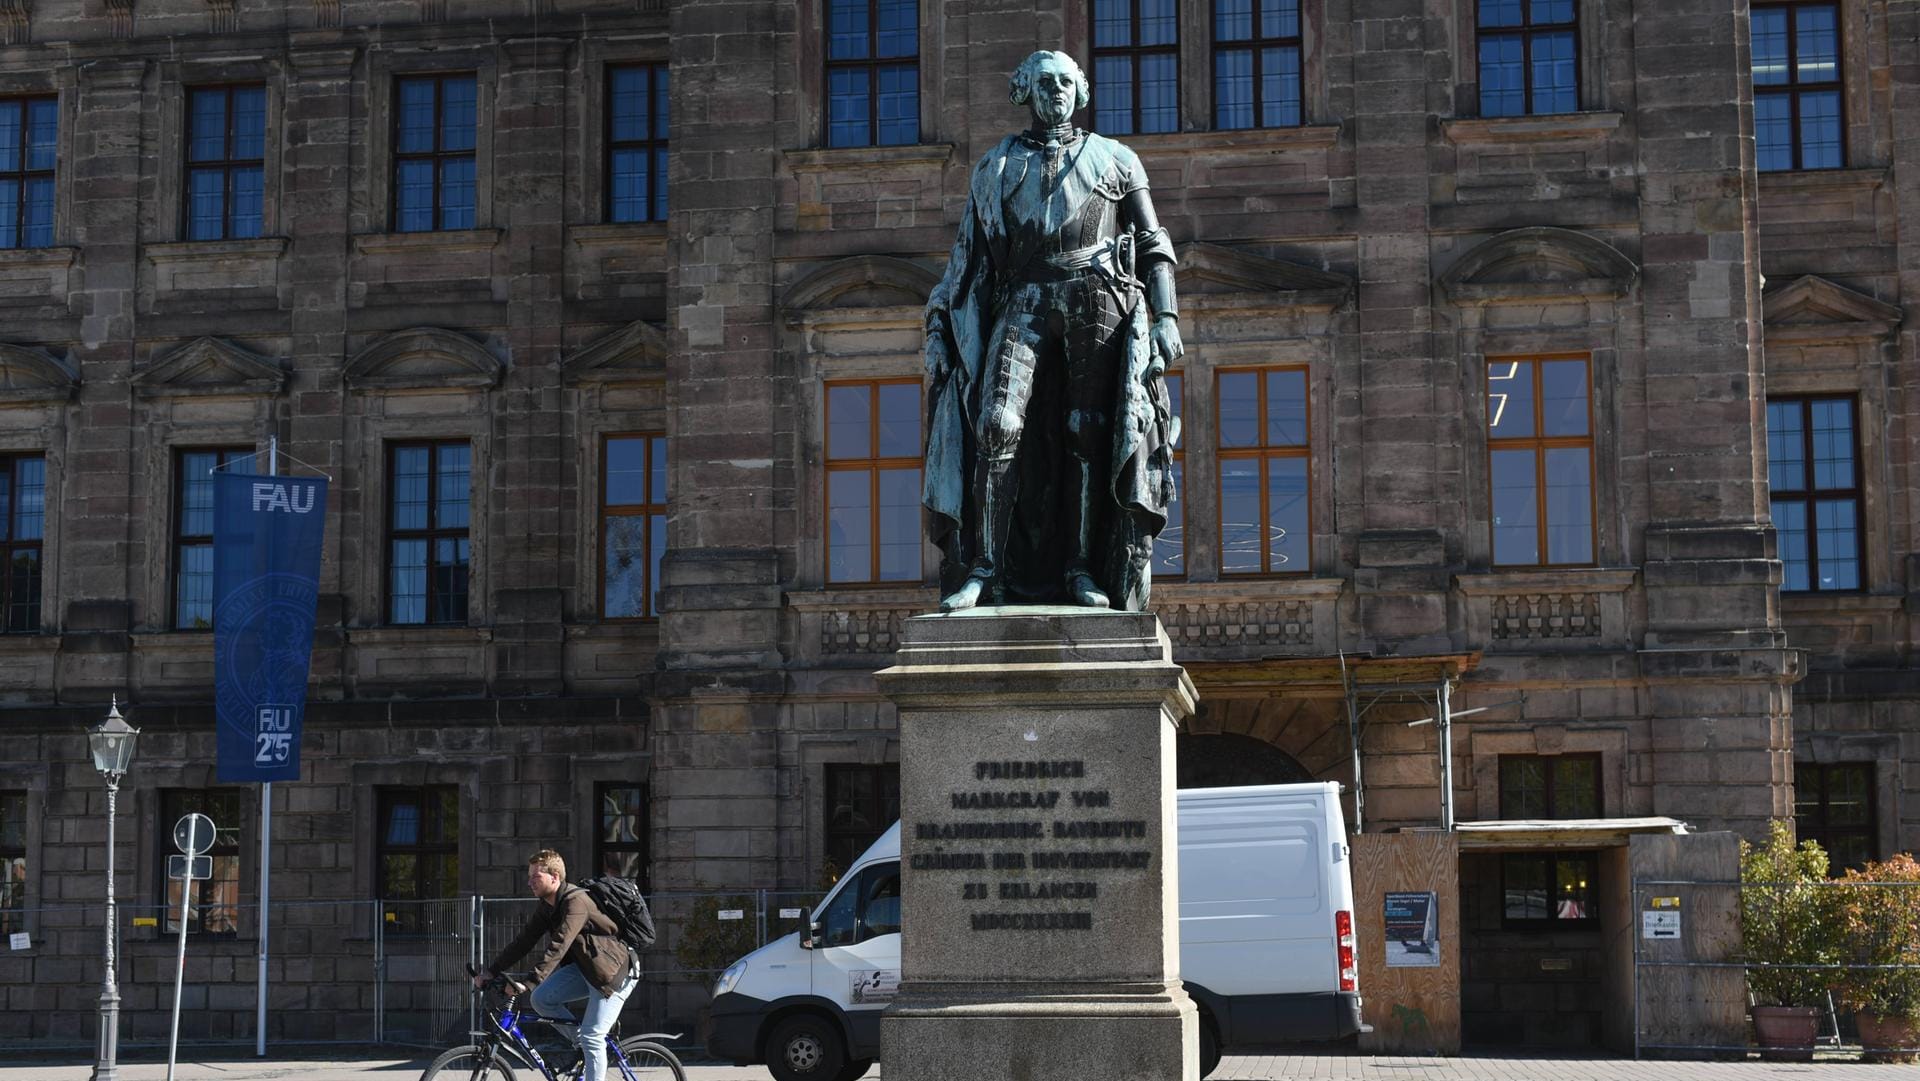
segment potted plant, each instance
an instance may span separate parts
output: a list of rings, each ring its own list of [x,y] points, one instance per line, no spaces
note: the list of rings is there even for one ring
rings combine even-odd
[[[1795,846],[1791,823],[1775,820],[1764,845],[1741,844],[1741,927],[1755,1033],[1764,1058],[1775,1061],[1809,1061],[1833,973],[1816,968],[1775,966],[1830,965],[1840,960],[1831,892],[1824,887],[1828,866],[1827,854],[1812,840]]]
[[[1899,854],[1886,861],[1869,863],[1844,875],[1836,888],[1836,910],[1849,961],[1858,965],[1888,966],[1920,964],[1920,864],[1910,854]],[[1885,1049],[1920,1047],[1920,968],[1909,969],[1878,967],[1845,970],[1841,975],[1838,990],[1842,1003],[1855,1012],[1856,1025],[1869,1060],[1911,1062],[1920,1057],[1911,1052]],[[1908,885],[1874,885],[1869,883],[1912,883]]]

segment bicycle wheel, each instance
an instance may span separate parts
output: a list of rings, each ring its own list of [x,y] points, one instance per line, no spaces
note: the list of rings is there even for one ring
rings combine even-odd
[[[448,1050],[435,1059],[426,1069],[420,1081],[516,1081],[516,1074],[499,1056],[489,1058],[487,1050],[477,1045],[466,1045]]]
[[[683,1067],[671,1050],[662,1045],[636,1036],[620,1042],[618,1048],[627,1061],[628,1077],[624,1081],[663,1081],[671,1077],[675,1081],[686,1081]],[[610,1062],[608,1076],[611,1081],[619,1071]]]

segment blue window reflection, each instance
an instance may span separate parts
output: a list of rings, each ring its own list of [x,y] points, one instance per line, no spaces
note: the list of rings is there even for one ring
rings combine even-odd
[[[826,137],[828,146],[910,145],[920,142],[918,81],[919,13],[917,0],[831,0],[828,11]]]
[[[45,247],[53,244],[54,208],[54,172],[56,167],[58,112],[56,99],[39,99],[0,101],[0,248]]]
[[[1575,111],[1579,108],[1577,10],[1573,0],[1480,0],[1477,11],[1477,49],[1481,117],[1555,114]]]
[[[1842,96],[1842,57],[1838,6],[1831,2],[1756,3],[1751,9],[1752,80],[1755,91],[1755,132],[1757,167],[1762,171],[1842,168],[1845,164],[1845,111]]]
[[[1254,0],[1216,0],[1214,12],[1214,126],[1217,130],[1293,126],[1302,123],[1303,74],[1299,0],[1259,0],[1257,13]]]
[[[1856,443],[1858,426],[1854,399],[1847,397],[1778,399],[1769,401],[1767,411],[1768,476],[1778,555],[1783,565],[1783,589],[1790,591],[1845,591],[1863,588],[1861,535],[1862,509]]]

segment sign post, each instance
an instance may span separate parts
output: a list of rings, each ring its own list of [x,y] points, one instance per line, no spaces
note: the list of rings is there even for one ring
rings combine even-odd
[[[181,899],[178,926],[178,949],[166,1081],[174,1081],[183,986],[188,917],[194,881],[211,879],[211,856],[202,855],[214,847],[216,832],[215,823],[204,814],[192,813],[178,819],[172,831],[173,842],[183,855],[169,856],[168,879],[180,882]]]

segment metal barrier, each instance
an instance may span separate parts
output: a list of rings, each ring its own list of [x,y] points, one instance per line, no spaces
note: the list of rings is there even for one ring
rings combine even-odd
[[[531,898],[464,897],[430,901],[273,902],[267,1037],[271,1044],[388,1044],[437,1048],[465,1041],[479,1019],[465,966],[484,964],[517,934],[534,909]],[[626,1004],[624,1027],[679,1032],[697,1044],[699,1018],[715,976],[738,956],[803,926],[822,892],[755,889],[726,892],[671,892],[649,896],[658,938],[642,958],[642,982]],[[11,988],[11,1009],[0,1014],[0,1045],[50,1050],[93,1049],[103,950],[102,903],[6,910],[9,928],[29,935],[23,950],[0,938],[0,986]],[[181,1028],[183,1048],[252,1044],[254,1038],[258,907],[224,904],[215,923],[232,931],[192,935],[187,949]],[[163,1046],[167,1037],[176,959],[165,906],[119,904],[117,922],[122,1046]]]
[[[1910,952],[1911,962],[1872,963],[1839,959],[1847,953],[1860,954],[1859,939],[1826,928],[1836,944],[1835,959],[1816,963],[1775,963],[1742,955],[1756,951],[1741,941],[1742,905],[1769,921],[1790,904],[1823,920],[1839,920],[1842,904],[1862,905],[1868,912],[1883,907],[1875,902],[1901,899],[1896,907],[1913,910],[1920,899],[1905,892],[1920,889],[1920,883],[1835,880],[1820,882],[1756,882],[1635,878],[1632,885],[1633,995],[1634,1057],[1647,1052],[1733,1053],[1759,1049],[1758,1039],[1749,1039],[1748,1021],[1757,993],[1792,986],[1796,998],[1813,997],[1820,1015],[1816,1047],[1824,1053],[1864,1053],[1869,1057],[1920,1053],[1920,1047],[1886,1046],[1861,1047],[1854,1012],[1845,1008],[1849,990],[1878,975],[1907,973],[1920,992],[1920,952]],[[1737,1032],[1738,1040],[1714,1037]],[[1766,1048],[1767,1052],[1787,1054],[1783,1048]]]

